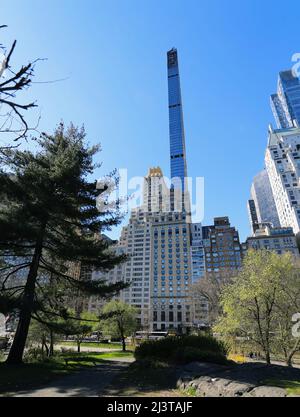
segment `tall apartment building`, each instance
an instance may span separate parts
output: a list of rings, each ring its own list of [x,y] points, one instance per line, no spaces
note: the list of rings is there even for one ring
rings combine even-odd
[[[277,230],[280,227],[292,227],[295,234],[299,233],[300,223],[299,166],[300,150],[300,80],[292,70],[279,72],[277,92],[271,96],[271,106],[278,129],[273,129],[270,125],[268,135],[268,142],[265,157],[265,163],[266,169],[257,175],[254,179],[251,191],[251,199],[248,203],[248,207],[253,236],[260,228],[259,224],[263,223],[268,224]]]
[[[184,127],[180,80],[178,57],[177,49],[173,48],[167,53],[168,83],[168,93],[169,115],[170,154],[171,178],[177,178],[181,180],[182,191],[184,190],[185,180],[187,176],[187,171]],[[181,185],[179,184],[175,184],[175,188]]]
[[[273,130],[270,126],[267,149],[265,156],[265,162],[270,181],[281,226],[284,227],[292,227],[295,234],[299,233],[300,227],[300,138],[300,128],[293,128]]]
[[[113,269],[106,273],[98,270],[93,270],[91,280],[103,280],[110,284],[114,284],[118,282],[126,282],[125,271],[126,263],[121,263],[113,268]],[[104,305],[107,301],[106,299],[102,299],[96,296],[91,296],[88,300],[88,311],[95,313],[98,313],[99,311]],[[116,252],[117,256],[123,254],[127,252],[126,246],[119,241],[111,248]],[[127,289],[120,292],[117,296],[112,298],[121,300],[125,302],[130,299],[127,296]]]
[[[117,254],[126,253],[128,256],[128,261],[116,266],[106,274],[99,271],[94,271],[93,277],[99,279],[104,279],[109,285],[118,282],[122,282],[130,284],[127,288],[121,291],[114,298],[127,303],[133,306],[137,309],[137,321],[140,328],[147,329],[149,325],[150,295],[150,285],[151,269],[150,265],[151,257],[151,216],[143,211],[142,208],[132,210],[128,224],[122,230],[120,239],[114,248]],[[91,297],[89,304],[89,311],[98,311],[103,305],[105,301],[95,297]]]
[[[214,225],[208,227],[208,236],[205,243],[205,257],[206,271],[208,274],[221,275],[224,273],[230,273],[230,271],[238,270],[242,266],[243,247],[240,242],[239,234],[236,228],[230,225],[229,218],[227,217],[218,217],[214,219]]]
[[[274,228],[268,225],[263,225],[261,224],[253,236],[249,237],[246,242],[247,248],[271,250],[281,254],[288,252],[294,254],[295,256],[299,256],[299,251],[297,246],[295,234],[293,233],[293,229],[289,227],[285,228]]]
[[[171,195],[170,190],[164,180],[163,172],[160,167],[154,167],[149,169],[148,175],[144,177],[143,196],[143,211],[150,214],[154,213],[169,212],[171,209]]]
[[[277,93],[271,96],[271,106],[277,125],[278,129],[283,129],[300,126],[300,81],[298,77],[294,74],[292,70],[287,70],[279,73]]]
[[[153,248],[151,262],[153,269],[151,288],[151,330],[159,330],[176,329],[180,332],[184,332],[191,326],[192,318],[192,311],[190,297],[190,291],[192,275],[191,271],[190,240],[190,233],[189,226],[186,222],[186,215],[183,213],[171,213],[159,214],[154,218],[152,225],[152,240]]]
[[[251,200],[248,201],[248,209],[251,226],[253,233],[257,228],[259,223],[270,223],[275,227],[279,227],[280,225],[279,219],[274,199],[270,182],[267,170],[264,169],[254,177],[253,182],[251,188]]]
[[[126,252],[129,256],[129,260],[125,264],[125,281],[132,283],[129,287],[122,291],[123,300],[127,303],[135,307],[138,311],[138,315],[137,319],[141,328],[147,328],[149,324],[150,292],[151,270],[151,217],[141,209],[137,209],[132,211],[128,225],[123,228],[121,240],[122,247],[126,247]]]
[[[228,217],[218,217],[214,219],[214,224],[210,226],[205,226],[201,227],[201,233],[199,233],[199,226],[195,225],[191,225],[192,246],[191,244],[192,276],[194,285],[191,289],[191,299],[193,311],[193,327],[203,328],[211,325],[210,308],[208,301],[202,297],[197,290],[197,283],[205,276],[209,279],[219,279],[229,277],[235,271],[239,270],[242,265],[242,258],[245,250],[244,246],[240,243],[238,231],[230,225]],[[196,233],[196,241],[192,235]],[[203,253],[203,259],[198,255]],[[195,244],[195,252],[192,250]],[[193,262],[196,257],[196,263]]]
[[[180,332],[185,332],[187,327],[191,326],[192,316],[191,304],[189,300],[189,291],[192,279],[190,231],[189,226],[186,222],[186,214],[161,210],[160,204],[165,196],[162,191],[165,188],[162,171],[157,167],[149,170],[144,182],[144,201],[141,207],[132,210],[128,224],[123,228],[119,242],[114,250],[124,252],[130,257],[125,263],[117,266],[104,277],[110,283],[121,281],[130,283],[129,287],[121,291],[117,298],[137,308],[138,312],[137,320],[141,328],[145,330],[157,330],[176,329]],[[90,310],[98,310],[102,300],[91,299],[90,304]]]
[[[168,78],[169,129],[170,135],[170,158],[172,185],[165,184],[162,171],[159,167],[151,168],[144,180],[143,203],[140,207],[132,211],[128,225],[123,228],[119,245],[129,256],[128,261],[118,270],[112,270],[108,276],[108,280],[113,280],[119,278],[131,283],[130,287],[120,293],[120,298],[138,309],[138,320],[141,327],[146,330],[160,330],[175,329],[179,332],[185,332],[192,323],[192,311],[189,293],[192,281],[191,242],[189,207],[188,191],[185,187],[185,180],[187,173],[182,105],[177,50],[172,48],[167,54]],[[196,240],[195,242],[194,251],[196,251]]]
[[[188,191],[185,186],[185,180],[187,176],[187,170],[183,116],[178,57],[177,50],[174,48],[167,52],[169,121],[171,178],[173,182],[170,188],[170,212],[168,210],[153,214],[152,231],[152,262],[153,271],[151,285],[151,330],[176,329],[180,332],[185,332],[192,322],[192,313],[189,292],[192,279],[191,252],[189,205]],[[178,210],[178,190],[180,206]]]
[[[179,63],[177,49],[173,48],[167,53],[168,95],[169,121],[170,155],[170,163],[172,184],[170,186],[171,200],[171,211],[175,211],[180,212],[185,211],[187,215],[185,220],[190,223],[191,221],[190,210],[190,197],[187,182],[187,166],[186,157],[185,136],[183,116],[183,112],[179,68]]]

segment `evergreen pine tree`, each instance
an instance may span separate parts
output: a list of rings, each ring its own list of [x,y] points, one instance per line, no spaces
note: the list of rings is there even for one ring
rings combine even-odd
[[[122,283],[107,285],[103,280],[95,281],[78,279],[72,272],[73,265],[83,265],[103,271],[107,271],[126,259],[124,255],[116,255],[111,247],[111,241],[102,237],[103,232],[118,224],[121,219],[120,214],[111,210],[108,205],[106,211],[99,212],[97,208],[97,198],[101,198],[102,191],[97,190],[95,181],[88,180],[97,166],[93,162],[93,157],[99,150],[98,146],[89,147],[85,143],[85,131],[72,125],[66,130],[62,122],[52,135],[43,134],[37,140],[38,152],[23,151],[17,148],[4,150],[1,160],[0,183],[0,254],[5,263],[1,265],[0,304],[5,309],[18,308],[19,320],[13,343],[7,359],[7,363],[21,363],[29,327],[32,315],[40,311],[47,314],[47,301],[40,297],[40,290],[53,274],[66,289],[102,297],[110,297],[126,286]],[[15,279],[21,274],[24,278]]]

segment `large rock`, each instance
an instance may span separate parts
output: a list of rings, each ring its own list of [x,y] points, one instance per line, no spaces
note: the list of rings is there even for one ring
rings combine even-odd
[[[250,384],[244,383],[240,383],[233,381],[229,379],[221,378],[213,378],[206,376],[201,377],[185,383],[184,388],[182,384],[182,389],[195,388],[198,395],[202,397],[233,397],[242,396],[246,393],[250,391],[254,386]]]
[[[262,381],[277,379],[295,381],[300,381],[300,369],[287,367],[278,365],[267,365],[263,363],[248,363],[240,365],[234,364],[227,366],[195,362],[178,368],[178,378],[177,387],[183,390],[194,389],[198,396],[207,397],[241,397],[245,396],[249,397],[287,397],[287,391],[283,388],[268,386],[264,386]]]
[[[254,397],[286,397],[287,393],[285,389],[277,387],[269,386],[259,386],[250,391],[247,396]]]
[[[229,397],[238,397],[243,396],[247,393],[254,388],[254,385],[247,383],[242,383],[234,381],[230,381],[230,382],[226,387],[224,396]]]

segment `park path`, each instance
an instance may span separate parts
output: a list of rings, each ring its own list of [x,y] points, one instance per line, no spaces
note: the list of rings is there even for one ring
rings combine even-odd
[[[116,359],[106,361],[101,364],[86,370],[81,370],[71,375],[53,381],[43,388],[25,390],[15,393],[11,393],[5,396],[14,397],[98,397],[113,380],[119,374],[125,370],[134,360],[131,358]]]
[[[272,359],[271,362],[272,365],[277,365],[287,367],[286,363],[283,361],[277,361]],[[262,360],[258,360],[247,358],[247,362],[252,363],[261,363],[265,364],[265,361]],[[293,363],[293,368],[296,368],[300,369],[300,363],[296,362],[298,363]]]
[[[81,346],[80,351],[83,352],[92,352],[103,353],[118,352],[120,351],[120,347],[112,348],[103,348],[95,347]],[[77,346],[75,345],[68,345],[58,344],[56,345],[55,346],[55,350],[59,351],[64,350],[70,350],[76,352],[77,352]]]

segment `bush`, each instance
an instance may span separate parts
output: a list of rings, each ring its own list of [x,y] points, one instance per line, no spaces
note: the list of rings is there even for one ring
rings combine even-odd
[[[28,349],[27,349],[24,354],[24,362],[27,363],[35,363],[44,362],[50,360],[51,360],[52,357],[57,356],[57,352],[56,352],[50,357],[47,356],[45,351],[41,350],[43,349],[39,347],[32,347]]]
[[[137,360],[144,359],[148,359],[163,360],[167,362],[181,363],[185,363],[193,361],[198,361],[220,363],[226,363],[227,350],[223,342],[217,340],[210,336],[201,336],[168,337],[155,341],[146,341],[136,348],[135,353],[135,357]]]
[[[198,348],[187,346],[186,347],[178,349],[174,354],[173,358],[175,363],[185,364],[188,363],[197,361],[198,362],[206,362],[220,364],[226,364],[227,362],[226,356],[220,353],[203,351]]]
[[[26,363],[39,362],[43,361],[45,355],[43,353],[41,348],[37,347],[35,348],[30,348],[25,351],[24,356],[24,362]]]

